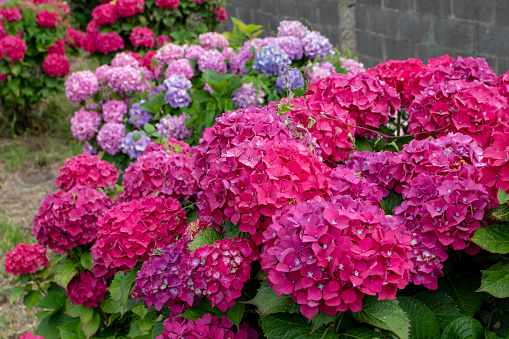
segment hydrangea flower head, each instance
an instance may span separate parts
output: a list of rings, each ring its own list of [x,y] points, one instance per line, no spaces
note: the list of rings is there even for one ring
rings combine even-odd
[[[100,26],[103,26],[115,23],[118,18],[118,16],[115,5],[114,5],[110,3],[105,3],[107,4],[102,4],[98,6],[93,9],[92,14],[93,20],[97,22]]]
[[[174,9],[178,8],[179,4],[179,0],[155,0],[155,3],[156,5],[165,9]]]
[[[102,112],[103,118],[105,122],[111,122],[122,123],[124,114],[127,113],[128,106],[124,101],[120,100],[113,99],[104,103],[102,107]]]
[[[349,58],[344,58],[340,56],[339,58],[341,63],[341,67],[347,70],[348,73],[353,72],[363,72],[365,71],[364,64],[353,59]]]
[[[80,186],[75,186],[69,190],[48,194],[42,203],[38,213],[35,217],[32,233],[37,239],[40,244],[47,246],[52,249],[55,253],[62,253],[78,245],[87,245],[93,243],[96,239],[96,234],[99,228],[98,219],[111,207],[112,203],[109,197],[105,194],[93,188]]]
[[[32,245],[20,243],[6,254],[5,261],[5,272],[15,274],[13,275],[34,273],[42,267],[49,267],[49,263],[46,254],[46,248],[38,244]]]
[[[123,153],[128,155],[132,159],[136,159],[142,156],[151,140],[149,136],[142,135],[138,132],[133,131],[125,135],[122,139],[121,149]],[[134,135],[138,134],[138,140],[134,141]]]
[[[136,69],[140,67],[140,63],[139,62],[133,54],[126,52],[120,52],[122,53],[117,53],[114,57],[111,62],[111,67],[118,67],[129,66]]]
[[[119,93],[122,95],[131,92],[142,92],[145,88],[145,84],[142,77],[140,69],[129,66],[124,66],[122,67],[114,67],[110,69],[109,74],[108,85],[115,93]]]
[[[61,39],[56,41],[55,42],[52,46],[51,46],[47,48],[47,53],[50,54],[54,54],[65,55],[65,41]]]
[[[300,39],[294,36],[284,36],[280,37],[276,40],[276,44],[288,55],[291,60],[300,60],[303,56],[303,45]]]
[[[146,101],[142,100],[140,102],[136,103],[134,103],[129,111],[130,118],[129,120],[132,124],[138,128],[142,128],[145,124],[149,123],[152,118],[152,114],[142,108],[141,107],[141,103],[142,104]]]
[[[275,45],[269,45],[264,47],[260,50],[256,56],[254,66],[255,69],[260,72],[267,76],[278,76],[282,74],[290,67],[291,61],[289,57],[282,49]]]
[[[41,336],[37,335],[33,335],[30,333],[26,333],[24,334],[19,338],[22,339],[46,339]]]
[[[198,58],[197,64],[198,68],[201,72],[205,72],[207,70],[212,70],[220,73],[225,74],[227,70],[227,67],[225,63],[222,55],[219,51],[215,49],[210,49],[212,50],[207,50],[201,54]]]
[[[158,63],[159,65],[164,66],[170,64],[174,60],[183,59],[185,50],[181,46],[171,43],[169,43],[159,49],[156,54],[154,58]]]
[[[96,50],[104,54],[107,54],[114,51],[123,50],[125,46],[124,40],[118,33],[114,32],[109,32],[104,34],[100,33],[96,35],[95,42],[95,46]]]
[[[198,57],[203,53],[205,52],[205,49],[199,45],[190,45],[185,51],[185,58],[189,59],[193,59]]]
[[[277,36],[279,37],[283,37],[290,36],[295,37],[301,40],[305,38],[309,32],[308,28],[304,26],[304,25],[297,21],[289,20],[284,20],[279,23]]]
[[[116,8],[117,12],[120,17],[129,17],[142,13],[144,9],[145,1],[143,0],[117,0],[116,3]]]
[[[190,121],[190,116],[185,113],[177,116],[168,115],[162,118],[156,125],[156,132],[162,137],[170,138],[174,138],[180,140],[184,140],[188,139],[191,135],[192,129],[186,127],[186,121]]]
[[[62,77],[68,74],[70,70],[70,64],[68,58],[65,56],[57,54],[49,54],[44,60],[42,67],[45,73],[51,76],[56,77]]]
[[[307,58],[312,60],[318,57],[322,59],[330,55],[333,55],[334,53],[332,45],[329,41],[329,39],[325,37],[318,32],[314,31],[315,32],[309,32],[302,40],[303,47],[304,51],[304,54]]]
[[[305,81],[304,77],[299,70],[292,69],[277,77],[275,87],[280,94],[283,91],[292,91],[296,88],[302,87],[305,85]]]
[[[94,155],[89,155],[88,153],[84,153],[65,160],[65,165],[60,168],[55,183],[56,187],[64,190],[68,190],[74,187],[79,186],[94,187],[96,188],[100,187],[104,188],[109,186],[113,187],[115,184],[119,176],[115,166],[105,161]]]
[[[156,41],[155,35],[149,27],[134,27],[131,33],[129,38],[132,45],[137,47],[154,48]]]
[[[335,73],[335,68],[331,63],[327,61],[328,62],[320,62],[312,64],[309,64],[310,68],[306,69],[305,72],[306,77],[310,83],[312,83],[316,81],[316,80],[323,79],[327,77],[333,73]]]
[[[78,104],[96,94],[98,90],[98,81],[95,75],[91,71],[86,70],[86,71],[75,72],[69,77],[65,83],[66,90],[66,95],[69,101],[74,104]]]
[[[76,111],[74,115],[71,119],[71,129],[73,136],[77,139],[81,141],[87,141],[93,138],[97,132],[99,126],[101,122],[101,118],[100,114],[94,111],[89,111],[82,107],[80,110]]]
[[[97,307],[99,302],[103,301],[106,294],[108,292],[106,282],[104,278],[96,278],[93,273],[87,270],[86,270],[73,277],[67,286],[67,291],[68,299],[71,300],[73,305],[83,305],[86,307]]]
[[[233,105],[242,108],[247,108],[251,106],[257,107],[261,107],[265,101],[265,93],[261,87],[261,85],[257,90],[252,82],[245,82],[237,91],[232,94]]]
[[[7,36],[0,39],[0,58],[7,57],[12,62],[16,62],[24,59],[25,53],[27,51],[27,47],[25,41],[17,37],[13,36]]]
[[[200,34],[199,39],[200,44],[203,48],[208,49],[219,48],[223,48],[228,47],[229,44],[228,41],[222,34],[214,32],[206,32],[208,33],[204,33]]]
[[[120,123],[112,122],[108,122],[102,126],[100,130],[97,135],[97,140],[98,144],[103,150],[109,154],[114,155],[121,151],[122,144],[122,140],[125,135],[125,125]]]
[[[38,23],[39,27],[52,28],[59,26],[62,22],[62,19],[60,13],[56,11],[51,11],[47,9],[43,9],[41,10],[37,10],[36,13],[36,19]]]
[[[17,7],[2,7],[0,10],[0,17],[4,18],[6,21],[11,22],[16,22],[22,19],[22,14],[19,8]]]
[[[179,59],[171,62],[168,66],[165,72],[165,77],[168,78],[173,75],[177,75],[180,74],[184,75],[189,81],[194,75],[194,69],[191,65],[188,59]]]
[[[165,80],[163,84],[167,91],[165,95],[166,102],[174,108],[178,108],[187,107],[191,103],[191,99],[189,95],[188,90],[192,87],[192,83],[182,74],[178,74],[176,75],[172,75]]]

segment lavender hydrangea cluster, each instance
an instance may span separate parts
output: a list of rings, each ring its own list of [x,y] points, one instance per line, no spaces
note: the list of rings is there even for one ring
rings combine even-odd
[[[146,124],[152,119],[152,113],[149,112],[141,108],[141,104],[145,103],[145,100],[141,100],[140,102],[136,103],[134,103],[129,111],[130,118],[129,120],[135,127],[140,128],[141,128]]]
[[[277,89],[278,93],[280,93],[284,90],[285,91],[292,91],[296,88],[303,87],[305,84],[305,79],[299,70],[293,69],[288,71],[284,74],[279,76],[276,80],[275,88]]]
[[[125,135],[125,125],[118,123],[110,122],[103,125],[101,129],[97,135],[97,141],[100,147],[109,154],[114,155],[121,151],[122,139]]]
[[[127,113],[128,107],[124,101],[118,100],[113,99],[113,100],[108,101],[102,106],[103,118],[105,122],[114,122],[121,123],[123,119],[124,114]]]
[[[74,115],[71,119],[71,129],[73,136],[77,139],[81,141],[87,141],[93,138],[97,132],[102,120],[98,112],[85,110],[85,108],[81,108],[80,110],[76,111]]]
[[[278,32],[277,37],[292,36],[301,39],[305,38],[309,31],[304,25],[297,21],[289,20],[283,20],[285,21],[281,21],[278,27]]]
[[[246,62],[254,58],[254,56],[250,51],[250,44],[246,43],[242,49],[241,48],[240,52],[231,57],[229,61],[229,68],[232,73],[239,75],[245,75],[246,73],[245,68]]]
[[[74,104],[78,104],[96,94],[98,90],[98,81],[95,75],[91,72],[87,70],[87,71],[76,72],[71,75],[65,83],[66,90],[65,88],[66,95],[69,101]]]
[[[192,45],[188,47],[185,52],[185,58],[189,59],[193,59],[198,57],[203,53],[205,52],[205,49],[199,45]]]
[[[321,59],[334,54],[333,47],[328,38],[322,35],[318,32],[314,31],[307,34],[305,38],[302,40],[304,51],[304,55],[308,58],[312,60],[316,58],[321,58]]]
[[[215,49],[211,49],[206,51],[198,57],[197,66],[198,64],[198,68],[202,73],[208,70],[212,70],[220,73],[225,74],[227,70],[227,67],[224,61],[224,57],[219,51]]]
[[[170,138],[174,138],[180,140],[184,140],[189,138],[191,134],[191,129],[186,127],[186,121],[190,121],[190,116],[184,113],[179,116],[175,116],[169,115],[162,118],[159,123],[156,124],[156,132],[162,137]]]
[[[292,36],[284,36],[277,39],[277,45],[289,56],[291,60],[300,60],[303,56],[304,51],[303,49],[303,45],[300,39],[296,37]]]
[[[258,53],[255,59],[254,68],[258,71],[262,73],[267,76],[278,76],[282,74],[290,67],[291,61],[289,57],[282,49],[275,45],[269,45],[262,48]]]
[[[247,108],[251,106],[260,107],[264,104],[265,100],[265,93],[260,86],[257,90],[252,82],[248,82],[243,84],[237,91],[233,93],[232,98],[234,106],[237,106],[241,108]]]
[[[185,76],[181,74],[172,75],[164,81],[163,85],[167,91],[165,95],[165,98],[168,104],[170,104],[174,109],[178,108],[187,107],[191,103],[191,99],[188,93],[188,89],[192,88],[192,84]]]
[[[151,140],[149,136],[142,135],[138,132],[130,132],[123,137],[121,143],[121,149],[123,153],[128,155],[132,159],[136,159],[142,156]],[[137,135],[137,140],[135,141],[134,135]]]

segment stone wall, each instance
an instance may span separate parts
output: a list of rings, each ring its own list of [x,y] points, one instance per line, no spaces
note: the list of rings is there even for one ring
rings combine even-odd
[[[265,35],[275,35],[279,21],[287,19],[299,20],[311,28],[319,31],[330,39],[343,53],[349,50],[367,67],[371,67],[383,61],[394,59],[418,58],[424,61],[442,55],[484,57],[497,74],[505,73],[509,68],[509,0],[227,0],[228,15],[238,18],[247,23],[263,25]],[[226,29],[231,28],[231,21],[225,24]]]

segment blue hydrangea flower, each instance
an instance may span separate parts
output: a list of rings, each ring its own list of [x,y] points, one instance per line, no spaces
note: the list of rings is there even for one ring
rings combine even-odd
[[[279,94],[283,91],[289,91],[289,90],[293,91],[296,88],[305,86],[305,79],[303,75],[297,70],[293,69],[286,72],[286,73],[277,77],[275,86]]]
[[[144,152],[151,140],[149,136],[141,135],[137,141],[134,141],[134,134],[140,134],[137,132],[129,132],[122,140],[121,148],[123,153],[127,154],[131,159],[136,159],[140,157]]]
[[[189,106],[191,102],[191,99],[187,91],[192,87],[192,83],[182,74],[175,74],[177,75],[172,75],[164,81],[163,85],[166,90],[165,99],[173,108],[180,108]]]
[[[149,112],[141,108],[141,104],[145,102],[145,100],[141,100],[140,102],[136,103],[133,104],[131,109],[129,111],[130,118],[129,120],[135,127],[140,128],[141,128],[146,124],[152,119],[152,114]]]
[[[289,57],[282,49],[275,45],[269,45],[262,48],[261,49],[256,56],[254,66],[255,69],[260,72],[267,76],[278,76],[282,74],[290,67],[291,61]]]

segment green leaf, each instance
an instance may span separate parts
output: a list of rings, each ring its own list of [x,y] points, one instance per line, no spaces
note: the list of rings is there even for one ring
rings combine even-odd
[[[488,215],[493,218],[498,220],[505,221],[509,221],[509,203],[505,203],[498,206],[490,211]]]
[[[448,325],[444,330],[442,334],[442,339],[484,339],[484,329],[482,325],[476,320],[472,318],[467,317],[463,317],[455,320]]]
[[[357,328],[348,329],[345,334],[343,334],[339,337],[342,339],[381,339],[383,338],[380,334],[373,330],[367,328],[359,327]]]
[[[63,308],[66,302],[66,296],[65,291],[59,291],[54,289],[53,291],[49,290],[47,295],[42,299],[38,305],[38,307],[45,309],[56,310]]]
[[[99,314],[94,312],[92,318],[89,322],[85,323],[81,322],[81,328],[86,337],[89,338],[96,333],[99,328],[100,322],[100,318]]]
[[[321,311],[319,311],[317,315],[310,319],[315,329],[317,329],[321,327],[326,324],[328,324],[334,320],[336,318],[337,314],[333,315],[329,315],[325,314]]]
[[[76,320],[67,323],[58,328],[62,339],[77,339],[84,338],[83,332],[80,329],[80,324],[78,320]]]
[[[72,317],[79,317],[82,311],[85,307],[84,305],[72,305],[72,301],[68,299],[67,301],[66,299],[66,314],[67,314]]]
[[[448,324],[454,320],[463,316],[459,311],[457,306],[451,297],[447,294],[443,292],[439,291],[425,291],[413,296],[416,299],[420,301],[426,305],[432,312],[436,318],[440,328],[445,328]]]
[[[60,310],[44,318],[40,323],[35,333],[37,335],[39,335],[46,339],[61,339],[59,328],[60,327],[67,323],[76,320],[64,314],[64,310],[60,308]]]
[[[299,314],[276,313],[265,316],[261,316],[262,326],[263,331],[267,339],[336,339],[338,338],[334,331],[323,328],[316,330],[313,327],[306,318]]]
[[[87,323],[91,322],[94,312],[93,308],[88,308],[86,307],[82,309],[82,313],[80,313],[80,317],[81,323]]]
[[[115,313],[119,313],[121,311],[121,307],[115,300],[111,298],[111,294],[107,294],[105,298],[99,305],[102,311],[109,314]]]
[[[392,190],[389,190],[389,194],[379,202],[381,207],[387,215],[392,215],[393,213],[394,208],[400,206],[403,201],[402,195],[397,193]]]
[[[113,315],[112,313],[108,319],[108,326],[110,326],[113,322],[114,321],[122,315],[119,313],[114,313]]]
[[[245,304],[242,304],[238,302],[235,305],[229,308],[228,309],[226,313],[228,320],[234,324],[238,329],[240,324],[240,323],[244,315]]]
[[[136,279],[137,275],[136,271],[129,271],[128,273],[120,272],[116,273],[113,281],[108,289],[110,291],[112,299],[120,303],[122,314],[123,314],[127,311],[126,307],[128,299],[130,295],[132,287]]]
[[[155,323],[153,328],[152,331],[152,339],[156,339],[160,334],[164,332],[163,322],[160,321]]]
[[[481,293],[475,293],[479,284],[480,277],[474,274],[470,274],[466,275],[457,275],[451,278],[450,275],[439,281],[439,290],[440,290],[448,294],[455,302],[461,313],[469,317],[473,317],[477,312],[482,304],[483,296]]]
[[[408,338],[409,332],[410,322],[408,317],[399,305],[397,299],[391,300],[379,300],[375,297],[367,296],[363,300],[362,311],[353,313],[354,318],[359,322],[364,322],[379,328],[390,330],[400,338],[403,339]]]
[[[356,151],[360,152],[367,151],[372,151],[372,149],[371,145],[367,139],[363,137],[359,137],[355,139],[355,145]]]
[[[436,317],[426,305],[420,301],[416,299],[408,297],[399,297],[398,300],[401,307],[410,319],[410,339],[419,339],[436,338],[440,337],[440,329]]]
[[[15,287],[11,289],[9,299],[11,304],[12,304],[25,292],[26,288],[27,287]]]
[[[146,133],[150,134],[155,131],[155,127],[152,124],[148,123],[143,126],[143,127]]]
[[[262,282],[262,283],[256,295],[252,300],[243,303],[255,305],[258,309],[259,312],[263,315],[267,315],[280,312],[299,313],[300,308],[298,304],[293,301],[290,295],[281,295],[281,297],[278,297],[272,288],[266,282]]]
[[[472,239],[473,242],[490,252],[494,253],[498,253],[505,254],[509,253],[509,222],[496,222],[490,225],[478,228],[475,233],[474,237]]]
[[[239,226],[234,224],[230,221],[228,220],[222,224],[223,231],[226,239],[243,238],[247,238],[252,236],[250,234],[246,232],[242,232],[239,230]]]
[[[140,317],[140,320],[143,320],[148,313],[151,313],[145,305],[136,305],[130,310],[134,313]]]
[[[222,239],[221,234],[215,230],[213,229],[206,229],[202,231],[194,238],[194,239],[189,246],[189,251],[193,252],[194,251],[204,245],[210,245],[214,243],[216,241]]]
[[[93,259],[90,252],[88,251],[87,251],[83,253],[81,257],[81,264],[85,270],[93,271]]]
[[[207,83],[213,88],[212,85],[214,84],[218,84],[229,79],[231,75],[230,74],[226,74],[222,75],[218,72],[211,70],[207,70],[203,73],[202,77],[203,81]]]
[[[177,317],[184,317],[185,319],[194,321],[198,319],[203,317],[205,314],[209,313],[213,316],[221,316],[225,314],[216,307],[212,308],[209,300],[206,299],[201,301],[198,305],[193,306]]]
[[[37,290],[32,290],[34,291],[30,291],[27,295],[24,296],[23,301],[23,302],[28,309],[30,309],[30,310],[40,302],[42,298],[42,294],[41,292]]]
[[[77,270],[76,268],[77,262],[73,260],[67,260],[62,262],[56,266],[56,271],[55,280],[58,284],[64,288],[67,288],[67,286],[71,279],[77,274]]]
[[[498,199],[500,204],[503,204],[509,202],[509,195],[503,191],[500,187],[497,195],[497,199]]]
[[[488,293],[498,298],[505,298],[509,297],[509,262],[499,262],[488,269],[482,271],[482,281],[480,286],[479,291],[483,291]]]

